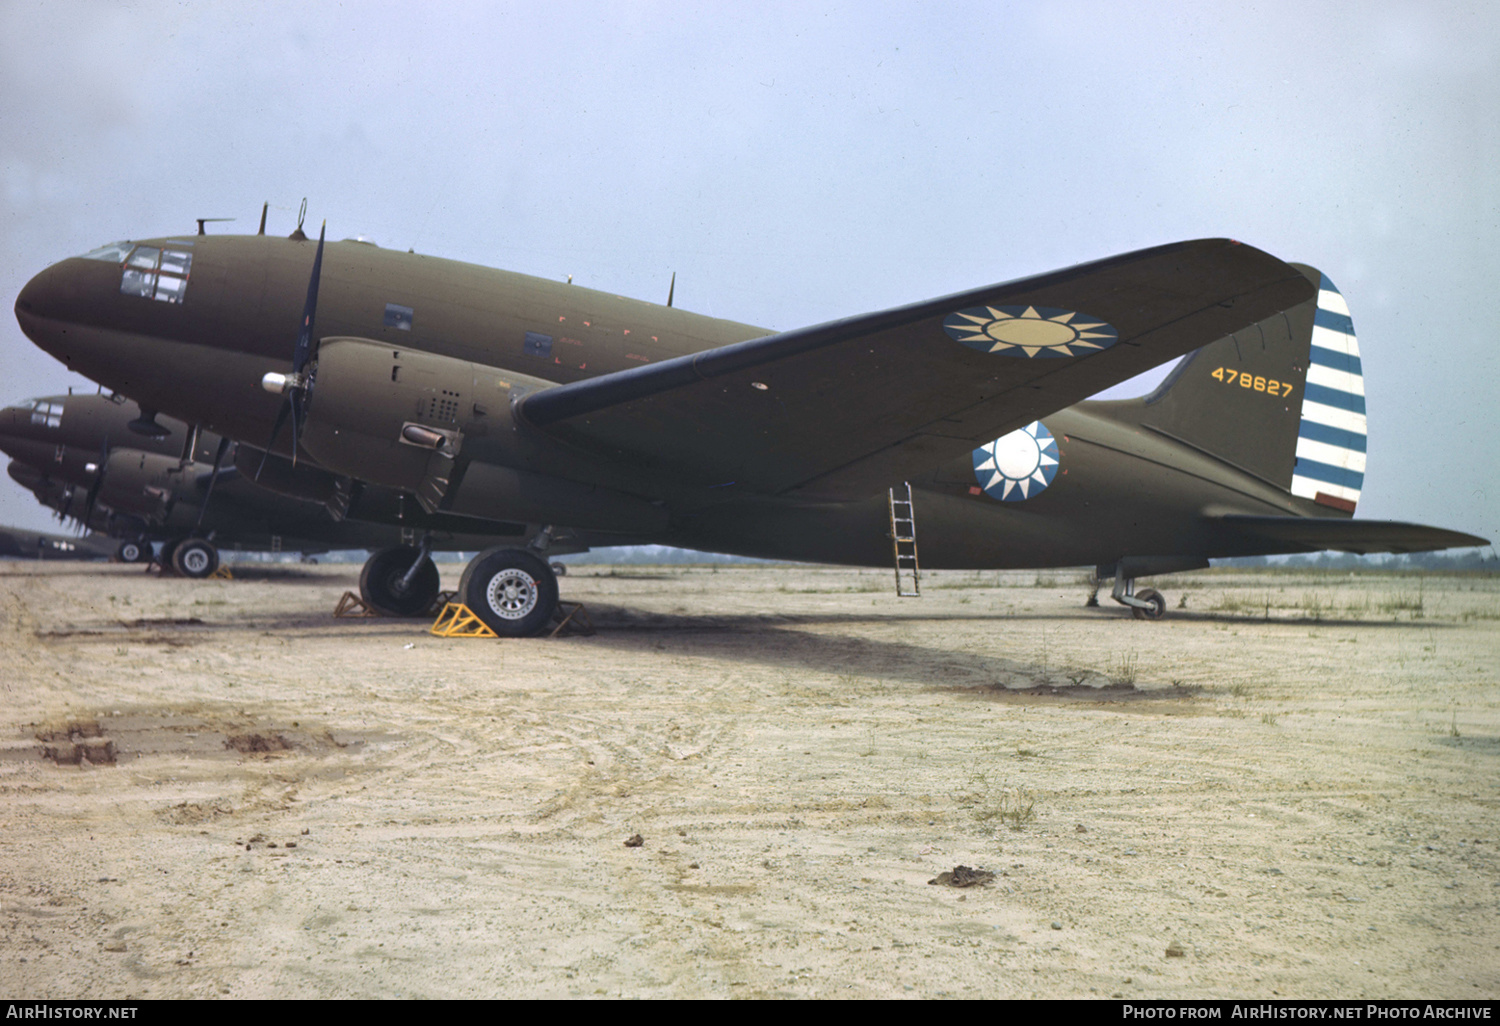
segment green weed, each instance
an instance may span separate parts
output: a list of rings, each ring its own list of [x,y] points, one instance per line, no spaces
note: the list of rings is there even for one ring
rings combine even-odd
[[[1115,683],[1128,686],[1133,686],[1137,680],[1138,666],[1138,654],[1133,651],[1127,654],[1123,654],[1116,657],[1110,677]]]

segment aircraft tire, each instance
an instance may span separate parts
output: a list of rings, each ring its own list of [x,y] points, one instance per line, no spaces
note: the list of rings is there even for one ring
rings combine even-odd
[[[210,576],[217,570],[219,563],[219,555],[215,546],[203,539],[189,538],[181,541],[171,548],[170,564],[177,573],[188,578],[201,579]]]
[[[502,637],[525,637],[537,634],[551,621],[558,604],[558,590],[555,574],[546,562],[523,550],[500,548],[482,551],[470,561],[461,579],[457,596],[477,617]]]
[[[150,548],[146,543],[135,540],[126,540],[121,542],[116,551],[117,558],[120,562],[129,563],[139,562],[150,558]]]
[[[1155,589],[1147,588],[1136,592],[1135,597],[1150,604],[1148,608],[1132,607],[1132,614],[1139,619],[1159,620],[1163,617],[1166,610],[1166,602],[1163,596]]]
[[[439,572],[431,559],[425,559],[408,589],[404,593],[397,590],[400,582],[420,554],[416,546],[390,546],[375,552],[367,559],[360,576],[360,594],[365,603],[382,614],[398,617],[414,617],[428,614],[440,590]]]

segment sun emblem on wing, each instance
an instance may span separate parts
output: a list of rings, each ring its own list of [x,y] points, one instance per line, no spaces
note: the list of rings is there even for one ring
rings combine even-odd
[[[1056,475],[1060,460],[1060,454],[1055,438],[1047,428],[1037,421],[974,450],[972,454],[976,482],[993,498],[1003,501],[1020,501],[1032,497],[1048,487]]]
[[[1118,331],[1108,323],[1079,312],[1047,307],[1025,306],[986,307],[964,309],[948,316],[943,324],[950,337],[978,351],[1021,357],[1067,357],[1095,352],[1111,347],[1118,339]]]

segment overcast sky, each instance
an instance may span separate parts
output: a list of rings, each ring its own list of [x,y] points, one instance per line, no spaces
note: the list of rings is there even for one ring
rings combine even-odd
[[[0,0],[0,289],[8,310],[24,281],[47,264],[115,240],[192,231],[195,217],[238,217],[216,231],[254,232],[263,200],[272,203],[268,232],[290,233],[301,198],[334,239],[362,235],[383,244],[551,277],[662,303],[675,270],[678,306],[782,330],[1177,240],[1224,235],[1323,269],[1349,300],[1365,364],[1370,460],[1359,515],[1431,523],[1500,539],[1499,364],[1489,309],[1500,290],[1500,6],[1492,3],[1026,4],[484,4],[70,3]],[[7,312],[0,330],[3,401],[91,386],[33,347]],[[0,483],[0,522],[45,529],[41,508],[8,478]]]

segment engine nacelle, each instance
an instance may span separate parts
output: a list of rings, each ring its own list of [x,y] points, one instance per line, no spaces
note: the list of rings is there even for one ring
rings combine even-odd
[[[412,492],[428,512],[441,508],[482,518],[631,532],[656,531],[666,525],[666,512],[647,501],[612,490],[485,462],[471,463],[455,488],[451,478],[466,436],[484,434],[490,443],[486,457],[505,452],[505,440],[517,434],[511,410],[512,397],[552,386],[552,382],[485,365],[366,339],[345,337],[322,340],[309,390],[301,444],[324,468],[360,480]]]
[[[97,502],[118,512],[130,514],[147,521],[160,521],[184,494],[184,471],[182,462],[178,457],[125,448],[111,449],[104,467],[104,478],[97,495]]]
[[[460,449],[465,429],[478,418],[510,428],[510,394],[515,378],[491,367],[365,339],[334,338],[321,341],[300,442],[324,468],[362,480],[421,493],[433,474],[443,476]],[[545,383],[528,381],[534,388]]]

